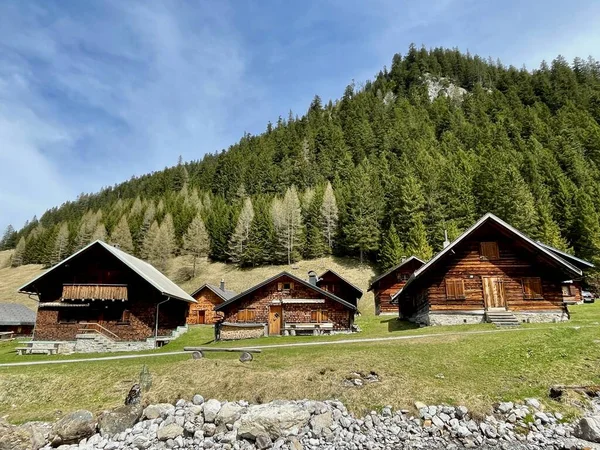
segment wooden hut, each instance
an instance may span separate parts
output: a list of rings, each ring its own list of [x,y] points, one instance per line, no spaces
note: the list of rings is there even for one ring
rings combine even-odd
[[[340,298],[357,307],[359,299],[364,295],[362,290],[331,269],[329,269],[316,278],[316,281],[311,281],[314,276],[314,272],[309,272],[309,282],[316,285],[320,288],[335,295]]]
[[[488,321],[500,324],[514,325],[523,322],[560,321],[569,319],[568,305],[580,301],[582,270],[570,261],[572,257],[533,240],[521,232],[489,212],[424,265],[415,271],[404,286],[393,298],[398,300],[400,317],[428,325],[475,323]],[[579,259],[581,265],[591,267],[590,263]]]
[[[398,292],[406,283],[415,270],[416,270],[425,264],[422,260],[415,256],[410,256],[397,265],[372,280],[372,281],[367,291],[373,291],[375,303],[375,315],[386,314],[398,314],[398,305],[392,302],[392,296]]]
[[[36,318],[36,313],[24,305],[12,303],[0,303],[0,333],[6,333],[6,335],[15,336],[28,336],[32,334]]]
[[[149,264],[101,241],[95,241],[59,263],[20,288],[19,292],[37,297],[39,304],[33,340],[71,342],[80,340],[90,342],[90,335],[100,335],[114,342],[113,350],[142,348],[146,345],[117,346],[116,342],[144,342],[153,347],[156,342],[149,342],[148,338],[172,336],[179,327],[184,326],[189,304],[197,302],[159,271]]]
[[[191,294],[197,303],[189,305],[187,320],[187,324],[191,325],[200,324],[214,324],[222,318],[222,314],[213,309],[220,304],[233,298],[236,294],[234,291],[226,290],[224,281],[222,280],[219,286],[208,284],[203,285]]]
[[[217,335],[222,339],[236,339],[287,334],[293,335],[305,333],[318,334],[351,329],[357,307],[332,293],[318,287],[315,280],[311,282],[303,280],[287,272],[281,272],[217,306],[215,310],[223,313],[223,321],[217,324]]]

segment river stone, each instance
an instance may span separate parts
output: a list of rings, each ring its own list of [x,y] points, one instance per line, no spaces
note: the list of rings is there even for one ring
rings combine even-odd
[[[223,404],[215,418],[215,423],[218,425],[222,425],[233,424],[237,420],[246,409],[237,404],[232,402],[228,402]]]
[[[125,405],[110,411],[106,411],[101,414],[98,420],[98,426],[101,436],[113,436],[116,434],[124,432],[126,429],[131,428],[136,424],[142,415],[143,411],[143,407],[138,404],[134,404],[130,405]]]
[[[574,431],[574,435],[579,438],[592,442],[600,443],[600,415],[591,416],[583,417],[576,426]]]
[[[307,425],[310,418],[310,413],[296,404],[283,402],[273,402],[268,404],[250,406],[247,410],[233,426],[238,429],[238,436],[247,439],[256,440],[256,437],[261,434],[268,434],[271,439],[275,439],[292,435],[297,435],[301,429]]]
[[[156,419],[160,417],[164,417],[171,414],[175,411],[175,407],[173,405],[166,403],[159,403],[161,404],[148,405],[143,412],[143,416],[148,419],[153,420],[151,419]]]
[[[215,421],[216,417],[219,412],[221,408],[221,404],[218,400],[214,399],[210,399],[203,404],[203,409],[205,422],[211,423]]]
[[[184,430],[181,426],[175,423],[171,423],[158,429],[157,434],[157,438],[161,441],[166,441],[170,439],[174,439],[182,435]]]
[[[96,421],[93,414],[89,411],[85,410],[79,410],[65,416],[53,425],[51,432],[51,441],[54,446],[77,443],[83,439],[91,436],[95,433],[96,427]]]
[[[202,405],[204,402],[204,398],[202,395],[198,394],[195,394],[192,399],[192,403],[195,405]]]

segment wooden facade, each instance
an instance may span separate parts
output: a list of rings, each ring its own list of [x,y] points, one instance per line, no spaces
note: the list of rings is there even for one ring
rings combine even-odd
[[[357,306],[359,300],[363,294],[362,290],[357,287],[332,270],[328,270],[320,275],[315,284],[320,288],[335,295],[340,298],[356,306]]]
[[[214,324],[223,319],[223,314],[214,310],[215,307],[235,296],[235,293],[224,289],[223,283],[219,287],[207,284],[203,285],[191,295],[198,303],[188,305],[189,307],[186,323],[191,325]]]
[[[373,291],[375,302],[375,311],[376,315],[385,314],[397,314],[398,310],[398,305],[392,302],[392,297],[402,289],[414,271],[421,267],[425,263],[418,258],[412,256],[401,263],[373,280],[369,288]]]
[[[568,317],[567,305],[579,301],[581,297],[580,270],[543,249],[538,244],[492,215],[486,215],[473,227],[455,241],[450,248],[445,249],[416,273],[416,277],[398,294],[399,316],[428,324],[432,315],[439,314],[485,315],[486,311],[505,310],[517,313],[537,313]]]
[[[288,273],[285,272],[275,276],[220,305],[215,309],[223,313],[223,320],[219,325],[222,331],[245,327],[259,330],[261,335],[279,335],[292,330],[349,330],[352,326],[356,307],[340,298]],[[226,339],[231,337],[221,336]]]
[[[146,263],[116,249],[111,250],[107,244],[97,241],[59,264],[21,288],[19,292],[34,293],[39,297],[39,303],[34,334],[34,340],[74,341],[86,323],[98,324],[100,330],[108,330],[107,336],[124,341],[141,341],[154,336],[158,302],[165,302],[159,307],[158,324],[158,336],[168,335],[179,326],[184,325],[189,302],[194,302],[182,291],[164,292],[163,285],[171,288],[172,282]],[[116,257],[113,251],[121,257]]]

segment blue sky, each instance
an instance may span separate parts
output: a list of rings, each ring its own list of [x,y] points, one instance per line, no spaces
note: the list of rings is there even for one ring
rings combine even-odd
[[[338,98],[353,79],[360,82],[373,77],[398,52],[405,53],[409,44],[454,47],[520,67],[536,68],[542,59],[550,60],[560,53],[570,60],[576,56],[600,58],[600,1],[503,1],[444,0],[433,2],[378,0],[369,1],[333,0],[293,2],[257,0],[153,1],[5,0],[0,5],[0,230],[11,223],[18,228],[29,218],[78,195],[175,164],[180,154],[186,160],[200,159],[204,153],[218,151],[237,141],[244,131],[257,134],[280,115],[287,116],[289,110],[302,115],[316,93],[325,100]]]

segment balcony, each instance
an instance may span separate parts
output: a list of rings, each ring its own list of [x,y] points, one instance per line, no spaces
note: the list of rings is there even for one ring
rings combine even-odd
[[[128,287],[124,284],[63,284],[62,296],[62,300],[95,300],[128,301]]]

